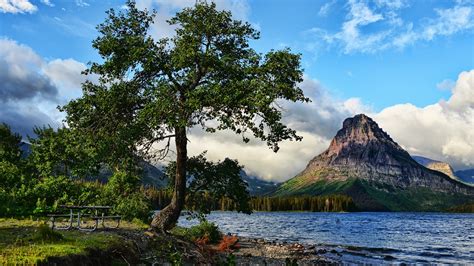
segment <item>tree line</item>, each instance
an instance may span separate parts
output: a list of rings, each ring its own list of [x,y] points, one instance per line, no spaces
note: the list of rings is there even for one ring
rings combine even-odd
[[[323,212],[345,212],[358,211],[351,197],[344,195],[328,195],[326,196],[310,196],[278,197],[258,196],[250,198],[249,205],[251,210],[256,211],[300,211]],[[167,189],[143,188],[147,196],[151,201],[152,206],[156,209],[162,209],[170,203],[172,195],[171,190]],[[203,201],[211,210],[228,211],[233,211],[238,209],[235,202],[225,197],[218,199],[216,199],[208,195],[203,195]],[[187,200],[185,209],[190,210],[194,210],[195,207],[191,206]]]

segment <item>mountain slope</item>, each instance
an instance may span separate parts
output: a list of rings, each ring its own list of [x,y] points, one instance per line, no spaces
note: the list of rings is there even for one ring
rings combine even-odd
[[[289,195],[310,195],[343,194],[351,196],[358,207],[364,210],[439,210],[461,202],[474,200],[474,189],[453,179],[442,173],[428,169],[419,164],[370,118],[362,114],[345,120],[342,129],[338,131],[327,150],[312,159],[301,173],[281,185],[274,195],[282,196]]]
[[[242,170],[241,172],[241,176],[244,181],[248,184],[248,190],[251,196],[258,196],[267,195],[272,193],[278,188],[278,184],[276,183],[267,181],[254,176],[248,176],[246,172]]]

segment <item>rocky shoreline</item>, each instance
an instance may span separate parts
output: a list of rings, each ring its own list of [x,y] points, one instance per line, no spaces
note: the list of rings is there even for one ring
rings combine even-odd
[[[133,241],[139,250],[140,257],[139,261],[148,265],[171,265],[174,263],[170,259],[170,253],[180,254],[179,262],[185,265],[230,265],[271,265],[329,265],[340,264],[343,262],[337,257],[341,257],[338,251],[324,246],[282,242],[276,241],[269,241],[259,238],[238,237],[238,244],[232,249],[220,252],[217,245],[200,245],[172,236],[153,235],[149,231],[145,231],[144,234],[130,234],[122,235],[126,238]]]
[[[301,265],[332,264],[338,264],[342,262],[325,255],[329,252],[338,253],[334,250],[328,251],[327,249],[321,246],[313,245],[305,245],[298,243],[290,243],[274,241],[267,241],[263,239],[249,238],[240,237],[239,240],[240,248],[232,252],[235,257],[235,261],[237,265]]]

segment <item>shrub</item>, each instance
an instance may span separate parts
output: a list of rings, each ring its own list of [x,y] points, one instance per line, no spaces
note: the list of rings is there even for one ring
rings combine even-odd
[[[18,166],[6,161],[0,161],[0,188],[4,188],[6,190],[10,190],[19,185],[21,180],[21,172]]]
[[[55,231],[49,227],[48,226],[47,224],[43,224],[39,226],[33,238],[35,240],[39,240],[51,242],[58,241],[63,239],[63,235],[56,231]]]
[[[193,226],[188,230],[189,234],[189,235],[193,241],[195,241],[199,239],[204,239],[202,238],[206,237],[210,243],[218,243],[221,238],[221,233],[218,229],[217,225],[211,222],[204,220],[199,224],[195,226]]]
[[[144,222],[150,222],[151,216],[151,207],[149,203],[146,199],[143,194],[137,192],[126,196],[120,196],[116,201],[113,211],[118,214],[122,216],[126,220],[132,220],[135,218],[139,219]]]

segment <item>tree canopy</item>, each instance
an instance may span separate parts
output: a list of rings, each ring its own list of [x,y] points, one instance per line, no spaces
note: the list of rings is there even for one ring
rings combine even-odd
[[[217,10],[214,3],[197,2],[192,8],[185,8],[167,22],[178,27],[174,36],[155,40],[149,34],[150,25],[156,13],[138,9],[133,1],[129,1],[127,10],[117,12],[112,9],[107,12],[108,18],[97,27],[100,34],[92,43],[104,61],[92,63],[85,73],[99,75],[99,83],[87,82],[83,84],[83,96],[71,102],[62,108],[67,114],[67,124],[76,131],[91,138],[98,148],[98,152],[106,157],[109,164],[118,170],[135,164],[139,157],[161,157],[167,154],[171,138],[175,139],[176,156],[175,193],[170,206],[161,212],[153,225],[167,230],[175,223],[184,204],[186,184],[187,142],[187,129],[197,126],[210,133],[220,130],[230,130],[242,135],[243,142],[248,142],[251,136],[264,141],[276,152],[279,148],[278,143],[283,140],[301,140],[296,131],[283,124],[279,100],[299,101],[304,102],[308,101],[297,84],[302,81],[302,70],[300,66],[300,55],[291,53],[289,49],[271,51],[263,55],[250,48],[249,41],[259,39],[259,33],[249,23],[234,20],[230,12]],[[154,143],[165,141],[165,148],[159,151],[151,149]]]

